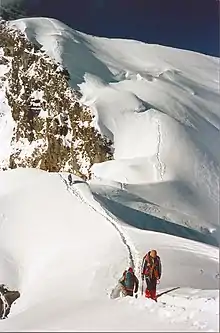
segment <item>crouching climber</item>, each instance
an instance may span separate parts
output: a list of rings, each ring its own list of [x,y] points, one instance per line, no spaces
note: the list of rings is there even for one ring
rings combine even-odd
[[[133,296],[135,293],[135,297],[137,297],[138,287],[139,287],[139,283],[138,279],[134,273],[133,269],[131,266],[129,269],[124,271],[123,274],[123,276],[119,279],[119,283],[121,287],[121,291],[123,296]]]
[[[144,257],[142,263],[141,273],[142,281],[145,279],[147,288],[146,287],[145,293],[145,297],[155,299],[153,300],[157,301],[156,293],[156,289],[157,283],[161,282],[160,281],[161,275],[161,262],[160,258],[157,254],[157,250],[150,250]]]

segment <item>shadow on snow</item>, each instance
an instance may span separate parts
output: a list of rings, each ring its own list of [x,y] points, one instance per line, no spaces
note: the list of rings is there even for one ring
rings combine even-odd
[[[112,213],[119,219],[130,225],[139,229],[153,231],[172,235],[208,244],[214,246],[218,247],[219,245],[218,241],[210,234],[204,234],[196,230],[191,229],[165,220],[126,206],[122,204],[109,199],[98,194],[93,194],[97,201],[101,203]]]

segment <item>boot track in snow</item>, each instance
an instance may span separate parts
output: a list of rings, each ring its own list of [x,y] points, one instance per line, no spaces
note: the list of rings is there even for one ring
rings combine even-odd
[[[72,178],[70,173],[68,179],[65,178],[63,174],[59,173],[59,175],[62,181],[66,186],[67,189],[71,194],[76,196],[82,202],[86,204],[95,211],[102,215],[106,220],[108,220],[118,233],[121,239],[121,240],[127,249],[128,253],[129,265],[131,267],[138,272],[140,268],[140,259],[137,251],[134,245],[122,228],[119,224],[117,220],[111,213],[104,209],[98,201],[93,197],[94,200],[97,207],[93,206],[83,195],[80,190],[75,187],[74,186],[74,185],[82,183],[88,185],[85,181],[81,180],[72,181]]]

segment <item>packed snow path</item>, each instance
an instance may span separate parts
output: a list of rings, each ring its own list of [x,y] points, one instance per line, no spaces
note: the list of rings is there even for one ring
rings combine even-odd
[[[79,198],[81,201],[85,203],[91,208],[100,214],[108,220],[117,231],[123,243],[127,249],[128,253],[128,265],[138,272],[140,265],[140,259],[137,251],[134,245],[130,239],[126,234],[126,233],[120,226],[116,218],[108,211],[103,208],[97,200],[93,197],[91,193],[90,194],[91,197],[89,199],[84,196],[85,190],[82,192],[77,185],[80,184],[84,184],[88,189],[87,191],[91,192],[87,183],[82,180],[74,179],[70,173],[67,178],[64,175],[64,173],[59,173],[59,176],[66,186],[68,191],[73,195]]]

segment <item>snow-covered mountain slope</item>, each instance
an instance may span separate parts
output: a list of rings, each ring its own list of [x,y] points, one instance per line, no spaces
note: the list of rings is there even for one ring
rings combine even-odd
[[[33,18],[11,21],[10,26],[24,32],[29,40],[44,49],[49,57],[68,69],[71,84],[82,96],[80,102],[91,109],[95,116],[94,127],[114,142],[114,160],[93,164],[91,170],[94,177],[87,183],[78,177],[65,173],[52,173],[31,169],[0,171],[0,280],[11,288],[19,291],[22,295],[13,306],[9,318],[0,323],[0,331],[27,330],[99,330],[144,331],[148,330],[165,331],[218,331],[219,271],[219,254],[216,245],[220,242],[219,209],[220,141],[219,131],[220,125],[218,68],[219,59],[187,51],[146,44],[135,41],[99,38],[75,31],[58,21],[46,18]],[[175,288],[179,288],[160,296],[157,304],[143,298],[111,300],[109,296],[124,269],[132,264],[139,278],[141,257],[151,248],[156,248],[161,256],[163,267],[163,275],[159,289],[160,293]],[[0,118],[1,158],[12,149],[13,127],[13,110],[8,107],[5,91],[8,82],[3,80],[0,97],[2,117]],[[1,63],[3,77],[7,68]],[[62,88],[53,85],[53,92]],[[59,102],[55,115],[59,117]],[[94,141],[87,136],[86,143]],[[63,162],[59,154],[54,154]]]
[[[0,322],[0,331],[66,331],[84,330],[91,331],[188,331],[218,331],[218,293],[219,275],[218,266],[219,254],[217,248],[181,238],[149,231],[139,230],[122,223],[99,203],[92,194],[89,184],[72,175],[72,181],[67,173],[50,173],[34,169],[19,169],[0,172],[0,280],[6,282],[9,287],[20,291],[21,296],[12,307],[9,318]],[[163,264],[163,275],[157,293],[180,287],[158,298],[158,303],[144,299],[141,295],[136,299],[129,298],[112,300],[108,297],[126,267],[134,262],[136,272],[139,278],[140,259],[151,246],[157,248]]]
[[[82,102],[86,104],[93,110],[102,133],[108,136],[114,143],[114,160],[96,164],[92,168],[94,176],[106,180],[129,184],[129,191],[148,201],[160,206],[163,211],[175,211],[188,216],[188,220],[196,219],[202,221],[202,225],[215,232],[215,236],[219,239],[219,213],[220,137],[219,133],[220,123],[220,103],[218,69],[219,71],[219,59],[197,53],[155,45],[149,45],[137,41],[100,38],[75,31],[57,20],[46,18],[29,18],[12,21],[11,25],[20,28],[32,42],[42,45],[47,54],[68,68],[71,78],[71,85],[82,93]]]

